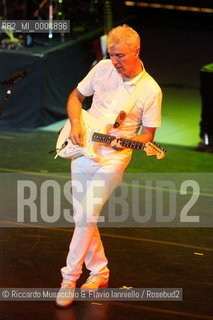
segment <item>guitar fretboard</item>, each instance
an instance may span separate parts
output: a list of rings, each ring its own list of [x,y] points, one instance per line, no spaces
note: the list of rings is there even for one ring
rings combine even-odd
[[[120,138],[120,142],[121,146],[128,148],[134,149],[143,150],[145,146],[145,143],[139,142],[140,141],[135,141],[130,139]],[[99,142],[107,144],[109,144],[114,140],[117,138],[114,136],[103,134],[95,132],[94,132],[92,136],[92,141]]]

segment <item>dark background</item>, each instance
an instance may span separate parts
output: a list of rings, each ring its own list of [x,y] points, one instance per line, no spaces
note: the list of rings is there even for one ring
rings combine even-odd
[[[54,9],[54,19],[58,19],[57,11],[62,10],[62,18],[71,20],[71,32],[63,37],[59,34],[54,34],[53,38],[49,40],[47,34],[33,34],[32,46],[19,49],[0,48],[0,81],[21,70],[26,70],[28,74],[24,79],[18,80],[15,84],[12,94],[7,103],[2,103],[9,85],[0,85],[0,101],[1,107],[4,111],[0,119],[0,130],[27,130],[44,126],[66,118],[66,102],[69,94],[91,67],[96,55],[94,48],[94,41],[98,39],[107,25],[111,23],[115,26],[122,23],[127,23],[138,31],[142,39],[142,49],[141,56],[146,68],[161,86],[195,88],[199,90],[200,84],[200,67],[212,62],[213,53],[212,30],[213,13],[208,13],[179,10],[157,9],[149,7],[131,6],[125,6],[123,1],[72,1],[64,0],[62,9],[58,7],[57,1],[53,1]],[[9,19],[48,19],[48,2],[36,13],[41,1],[6,1],[7,5],[6,12]],[[212,8],[212,1],[149,1],[145,3],[182,5]],[[1,15],[4,19],[5,7],[0,3]],[[106,3],[112,3],[106,15]],[[16,37],[26,37],[26,35],[15,34]],[[5,39],[6,34],[0,34],[1,39]],[[144,2],[139,0],[136,4]]]

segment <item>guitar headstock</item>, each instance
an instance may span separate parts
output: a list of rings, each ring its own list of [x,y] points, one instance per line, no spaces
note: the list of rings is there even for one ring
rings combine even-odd
[[[155,157],[159,160],[164,158],[165,156],[166,151],[167,151],[166,149],[161,147],[161,146],[154,142],[147,142],[146,144],[145,142],[144,151],[146,152],[147,156],[157,156]]]

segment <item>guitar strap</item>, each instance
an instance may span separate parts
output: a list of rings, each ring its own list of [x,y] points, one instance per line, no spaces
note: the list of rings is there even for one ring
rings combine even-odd
[[[120,111],[116,119],[115,120],[114,124],[114,128],[118,128],[125,119],[128,114],[129,114],[136,102],[140,91],[141,89],[140,82],[142,82],[143,78],[143,72],[139,79],[135,82],[135,86],[131,93],[129,99],[128,97],[126,104],[125,102],[125,107]]]

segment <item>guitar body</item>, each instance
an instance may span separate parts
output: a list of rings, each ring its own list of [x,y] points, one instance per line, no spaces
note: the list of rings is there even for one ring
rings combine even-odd
[[[92,141],[92,137],[94,132],[103,133],[103,134],[107,133],[109,127],[111,127],[114,119],[109,118],[99,119],[95,118],[86,111],[82,109],[81,116],[81,124],[83,131],[83,146],[74,145],[68,137],[71,129],[71,124],[69,118],[63,127],[60,132],[56,145],[56,150],[57,152],[56,157],[59,156],[66,159],[73,159],[81,156],[85,156],[90,159],[98,161],[99,157],[96,155],[95,151],[97,146],[97,142]]]

